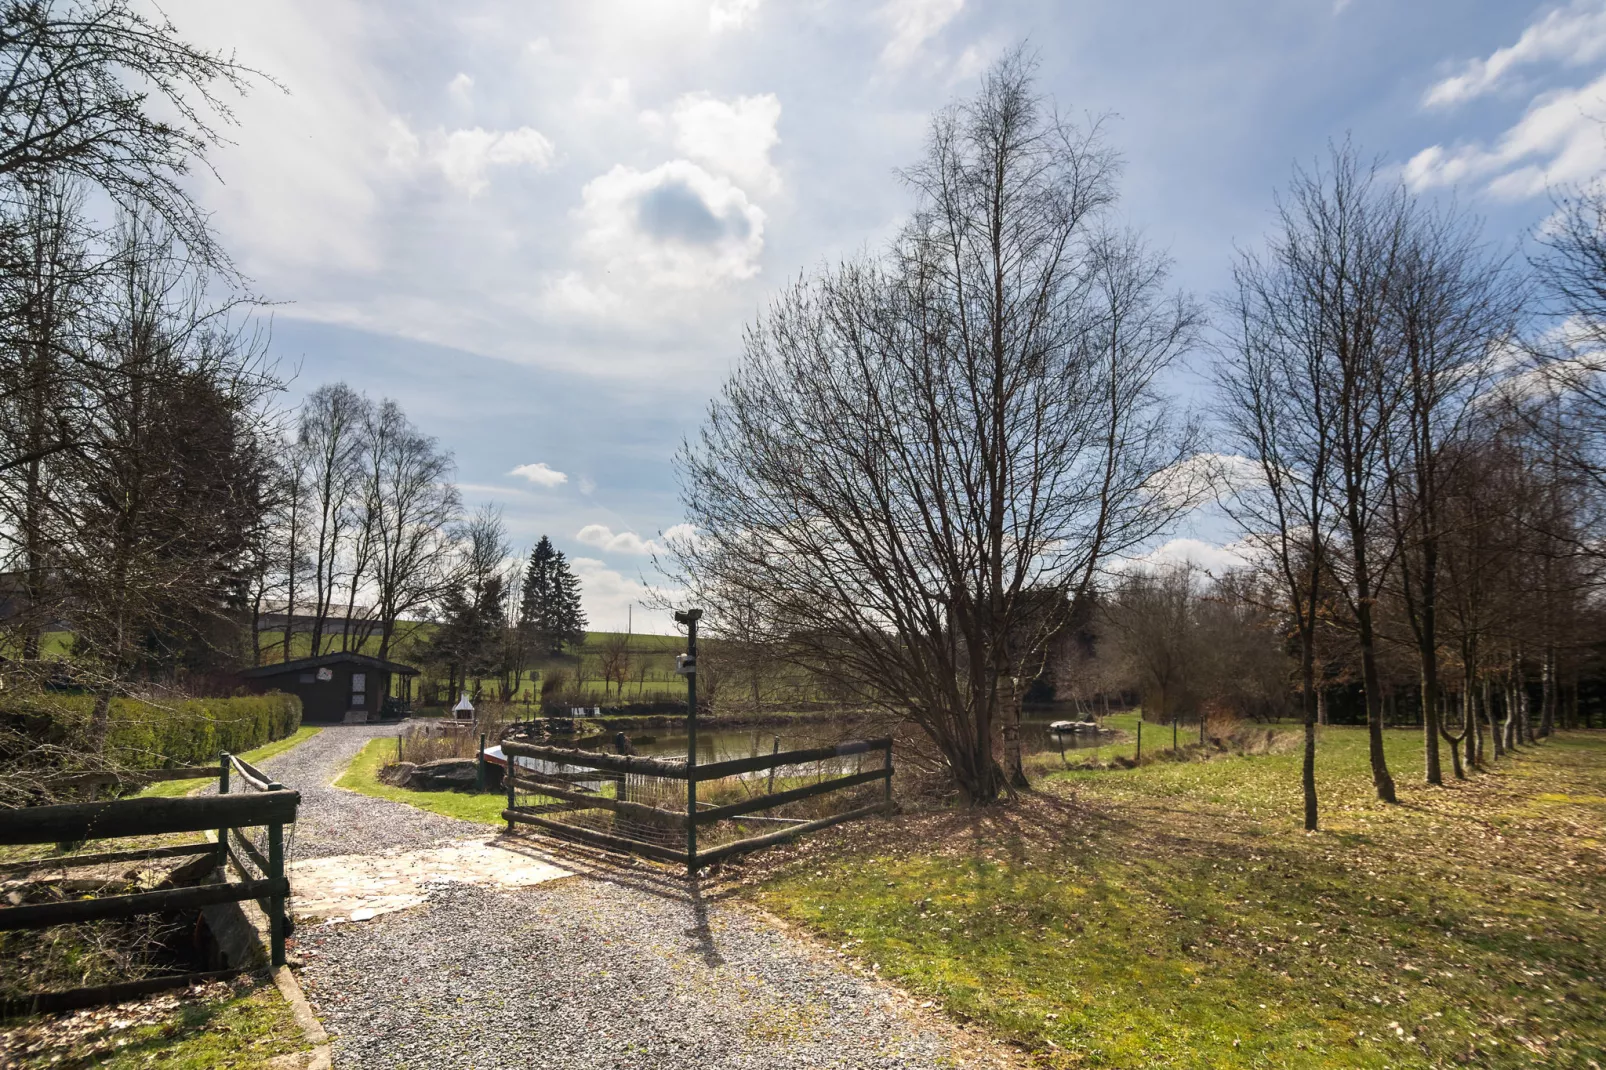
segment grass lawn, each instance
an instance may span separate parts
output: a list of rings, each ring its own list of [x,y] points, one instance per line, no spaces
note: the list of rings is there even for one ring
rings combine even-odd
[[[1465,782],[1434,790],[1423,784],[1419,733],[1390,731],[1387,743],[1403,805],[1387,807],[1372,798],[1364,730],[1329,727],[1318,751],[1323,831],[1301,832],[1297,752],[1149,764],[1139,768],[1050,773],[1017,805],[864,822],[808,842],[745,875],[759,904],[821,933],[881,974],[1009,1037],[1044,1067],[1594,1067],[1606,1064],[1606,832],[1606,734],[1566,733]]]
[[[369,741],[336,781],[334,785],[367,795],[402,803],[442,815],[496,826],[504,823],[501,815],[506,803],[506,796],[500,792],[474,793],[414,791],[385,784],[379,780],[380,769],[396,754],[396,743],[392,736]]]
[[[253,765],[290,749],[319,733],[321,728],[303,726],[290,736],[243,753],[238,756]],[[214,777],[189,780],[155,782],[140,791],[136,797],[173,797],[185,795],[216,780]]]
[[[207,986],[200,999],[181,994],[157,996],[130,1006],[94,1009],[56,1017],[30,1019],[10,1025],[0,1037],[0,1065],[28,1068],[96,1066],[108,1070],[132,1070],[159,1065],[167,1070],[245,1070],[267,1066],[273,1057],[302,1050],[305,1042],[274,982],[263,977]]]

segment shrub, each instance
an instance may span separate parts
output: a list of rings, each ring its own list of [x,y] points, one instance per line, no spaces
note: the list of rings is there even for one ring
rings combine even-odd
[[[151,701],[120,697],[112,699],[104,755],[96,765],[136,769],[202,764],[216,759],[220,751],[243,752],[291,735],[300,727],[302,712],[300,699],[292,695],[274,693],[252,696]],[[48,764],[72,767],[84,765],[93,696],[40,694],[16,698],[0,706],[0,718],[38,744],[48,743],[55,759]]]

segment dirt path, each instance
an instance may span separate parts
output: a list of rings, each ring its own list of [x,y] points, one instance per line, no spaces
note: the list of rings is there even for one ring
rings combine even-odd
[[[300,928],[294,950],[308,998],[335,1039],[335,1068],[419,1067],[684,1068],[917,1068],[1006,1065],[1009,1059],[914,1006],[885,985],[856,973],[829,951],[776,929],[743,910],[707,903],[683,879],[652,866],[616,866],[572,854],[551,855],[523,838],[501,839],[485,827],[333,788],[331,782],[369,739],[396,729],[335,726],[262,766],[304,796],[292,857]],[[387,899],[376,913],[351,904]],[[310,911],[317,891],[328,900],[327,909]]]

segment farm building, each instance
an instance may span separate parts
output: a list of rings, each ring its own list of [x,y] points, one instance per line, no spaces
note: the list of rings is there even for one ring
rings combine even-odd
[[[394,676],[411,677],[419,671],[410,666],[356,653],[338,652],[252,668],[239,673],[247,687],[256,692],[277,691],[297,695],[302,701],[304,723],[351,723],[379,719]]]

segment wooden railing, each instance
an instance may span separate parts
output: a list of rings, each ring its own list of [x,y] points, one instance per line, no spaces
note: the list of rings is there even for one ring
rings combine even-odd
[[[892,810],[892,740],[883,738],[734,759],[702,765],[659,758],[618,755],[505,740],[501,747],[509,762],[505,783],[508,803],[502,814],[511,832],[516,824],[532,825],[559,836],[600,847],[685,865],[690,873],[735,854],[770,846],[838,823]],[[805,800],[877,781],[884,782],[878,801],[811,820],[752,816]],[[774,769],[878,752],[884,757],[880,766],[774,792]],[[771,769],[769,792],[723,805],[698,804],[694,786]],[[560,816],[588,810],[608,811],[635,828],[674,831],[677,835],[674,845],[659,839],[586,827]],[[786,823],[784,828],[699,849],[698,830],[740,819]],[[685,807],[671,808],[661,803],[662,792],[649,792],[658,802],[634,801],[624,796],[627,777],[681,782]],[[556,801],[538,805],[517,805],[519,792]],[[617,785],[613,798],[585,785],[611,782]],[[516,758],[533,759],[549,766],[545,771],[518,766]]]
[[[219,841],[109,852],[66,854],[0,865],[0,873],[12,874],[47,869],[75,869],[119,863],[214,854],[225,875],[222,883],[0,908],[0,932],[72,924],[252,900],[262,904],[270,922],[270,953],[274,967],[285,965],[285,905],[289,892],[283,850],[284,827],[295,822],[300,795],[270,780],[244,762],[225,754],[218,766],[112,775],[117,781],[85,780],[85,784],[219,776],[221,793],[215,796],[155,797],[51,805],[0,810],[0,845],[62,844],[127,837],[217,831]],[[28,1011],[59,1010],[126,998],[239,971],[175,975],[30,997]],[[226,859],[233,857],[244,875],[250,873],[233,854],[229,834],[249,845],[237,829],[267,827],[270,847],[265,857],[252,846],[247,853],[262,875],[234,882],[226,879]],[[230,772],[237,768],[256,791],[228,794]]]

